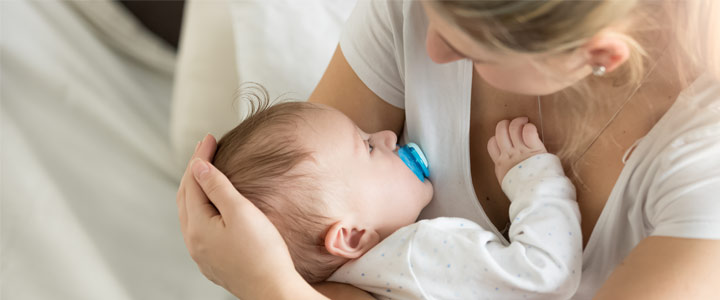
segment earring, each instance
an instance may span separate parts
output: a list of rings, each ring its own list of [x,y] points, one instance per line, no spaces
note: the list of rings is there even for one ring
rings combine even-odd
[[[593,66],[592,68],[592,72],[594,76],[598,76],[598,77],[602,76],[606,73],[606,69],[605,66],[599,65],[597,66]]]

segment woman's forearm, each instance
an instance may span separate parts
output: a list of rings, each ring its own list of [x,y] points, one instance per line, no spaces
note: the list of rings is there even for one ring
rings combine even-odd
[[[346,284],[334,282],[321,282],[323,283],[314,284],[312,287],[326,297],[332,299],[355,300],[376,300],[369,293],[356,287]]]
[[[260,279],[256,279],[258,286],[264,286],[264,288],[254,289],[255,290],[238,289],[232,286],[226,286],[226,289],[239,298],[245,300],[283,300],[287,299],[310,300],[325,300],[329,299],[310,285],[298,274],[294,272],[291,274],[286,274],[286,276],[279,275],[272,278]]]
[[[714,299],[720,292],[720,287],[716,282],[720,275],[720,241],[714,240],[691,239],[667,237],[649,237],[642,241],[614,271],[594,299]]]

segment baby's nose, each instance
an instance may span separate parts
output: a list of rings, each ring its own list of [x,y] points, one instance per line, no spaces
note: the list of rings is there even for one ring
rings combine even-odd
[[[394,132],[387,130],[376,133],[377,139],[378,137],[377,141],[382,144],[385,148],[390,150],[391,151],[395,150],[397,142],[397,136]]]

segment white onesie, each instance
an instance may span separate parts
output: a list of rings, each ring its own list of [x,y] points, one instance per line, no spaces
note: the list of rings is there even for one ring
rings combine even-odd
[[[340,267],[328,280],[348,283],[372,293],[381,299],[568,299],[574,294],[580,282],[582,241],[579,213],[574,186],[564,174],[559,159],[551,154],[540,154],[527,159],[510,170],[503,180],[502,185],[503,190],[512,202],[509,211],[512,222],[509,232],[510,244],[506,244],[492,232],[467,219],[457,218],[439,218],[421,221],[399,229],[359,258]]]

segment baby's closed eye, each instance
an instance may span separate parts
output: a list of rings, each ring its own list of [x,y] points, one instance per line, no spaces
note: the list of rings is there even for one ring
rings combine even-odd
[[[367,140],[364,140],[365,143],[368,149],[368,152],[372,152],[374,148],[370,143],[368,138]]]

